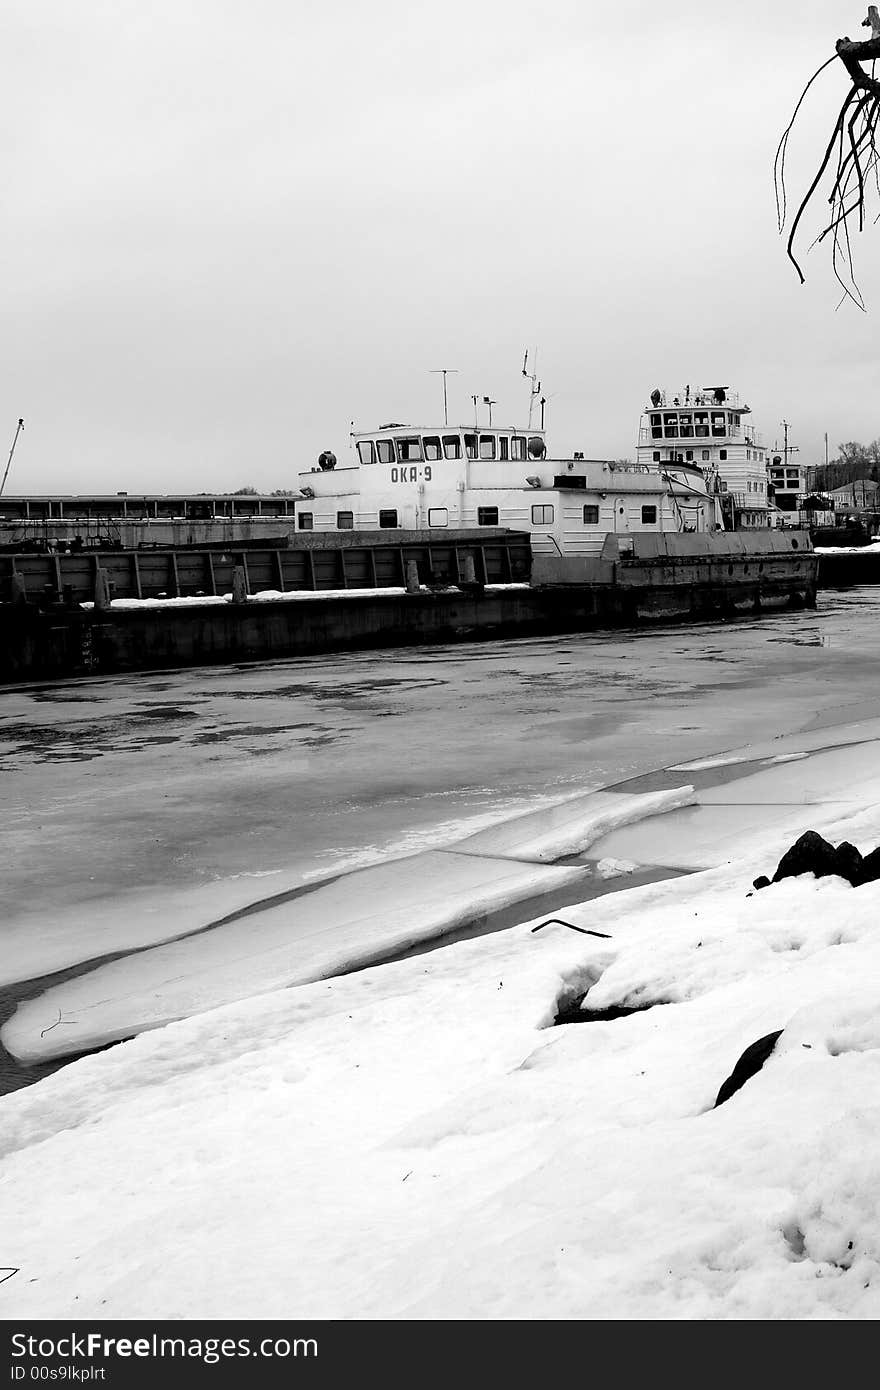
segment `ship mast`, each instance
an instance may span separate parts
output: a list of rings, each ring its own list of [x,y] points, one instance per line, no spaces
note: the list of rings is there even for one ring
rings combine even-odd
[[[448,426],[447,380],[448,374],[458,374],[457,369],[433,369],[429,374],[442,374],[443,382],[444,423]]]
[[[528,429],[532,430],[533,413],[536,400],[540,397],[541,415],[541,430],[544,426],[544,409],[546,402],[545,398],[541,396],[541,383],[537,376],[537,350],[535,348],[533,358],[533,370],[531,374],[527,371],[528,359],[528,350],[525,351],[522,371],[522,375],[530,381],[530,395],[528,425]]]

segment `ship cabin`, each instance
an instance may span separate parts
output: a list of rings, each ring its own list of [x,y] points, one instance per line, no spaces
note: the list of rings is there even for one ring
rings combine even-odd
[[[688,464],[699,466],[705,474],[711,492],[721,495],[727,513],[736,528],[762,528],[771,524],[771,511],[768,496],[768,453],[754,427],[746,421],[751,409],[726,387],[708,387],[694,393],[688,385],[683,391],[670,395],[658,388],[653,391],[642,416],[637,453],[639,461],[661,466]]]
[[[375,430],[352,433],[350,458],[342,464],[330,452],[320,455],[317,467],[298,474],[297,525],[298,531],[373,530],[433,530],[494,527],[530,532],[534,553],[598,556],[608,533],[712,530],[716,516],[700,469],[687,464],[661,470],[654,463],[550,457],[544,430],[497,426],[451,425],[428,427],[388,424]]]

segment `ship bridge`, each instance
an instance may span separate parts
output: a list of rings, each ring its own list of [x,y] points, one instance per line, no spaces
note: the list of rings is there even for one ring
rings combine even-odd
[[[639,433],[639,445],[698,440],[706,442],[742,442],[754,447],[762,444],[753,427],[743,418],[751,413],[749,405],[740,401],[739,395],[725,387],[706,388],[695,393],[687,386],[684,391],[672,394],[656,389],[652,392],[649,404],[645,407]]]
[[[414,464],[461,460],[511,462],[545,458],[547,452],[544,430],[523,430],[512,427],[479,428],[472,426],[417,427],[389,424],[376,430],[353,433],[352,438],[359,464],[366,467],[375,464]]]

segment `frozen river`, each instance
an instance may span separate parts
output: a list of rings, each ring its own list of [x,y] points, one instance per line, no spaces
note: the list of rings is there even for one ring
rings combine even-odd
[[[821,594],[819,608],[761,619],[474,645],[353,654],[4,690],[0,699],[0,762],[4,791],[3,879],[5,912],[0,945],[0,982],[28,981],[198,931],[186,943],[159,947],[92,973],[100,993],[131,994],[136,964],[158,1004],[132,1006],[137,1027],[292,980],[290,951],[302,947],[305,979],[342,965],[353,949],[340,924],[381,935],[397,912],[390,940],[407,945],[407,925],[424,909],[439,932],[444,898],[449,924],[520,901],[578,899],[577,834],[567,845],[573,806],[604,853],[693,868],[675,855],[647,853],[645,840],[597,837],[606,803],[588,794],[625,781],[647,796],[695,781],[690,771],[653,782],[646,775],[674,765],[714,760],[725,751],[798,735],[827,743],[821,732],[876,719],[880,659],[880,592],[866,589]],[[27,1025],[32,1033],[78,1029],[93,1006],[81,991],[57,997]],[[286,950],[285,961],[252,978],[240,964],[244,939],[251,955]],[[126,1031],[106,1018],[74,1036],[85,1046]],[[218,992],[204,994],[191,982],[220,969],[228,978]],[[486,829],[527,812],[525,838]],[[263,902],[263,910],[215,932],[203,928]],[[163,982],[186,975],[188,991],[168,1003]],[[452,856],[437,853],[471,835],[479,837]],[[319,899],[309,887],[334,877]]]

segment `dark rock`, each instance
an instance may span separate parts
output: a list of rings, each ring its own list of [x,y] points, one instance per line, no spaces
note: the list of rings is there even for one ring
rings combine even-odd
[[[880,846],[872,851],[862,859],[858,878],[855,886],[880,880]]]
[[[770,879],[765,875],[761,875],[753,881],[753,889],[760,890],[770,885]]]
[[[762,1037],[747,1048],[742,1054],[736,1064],[733,1071],[720,1088],[713,1109],[724,1103],[763,1067],[764,1063],[772,1053],[783,1030],[778,1030]]]
[[[815,831],[808,831],[801,836],[781,859],[771,882],[775,883],[787,878],[811,872],[817,877],[838,875],[839,869],[837,849]]]
[[[837,862],[837,873],[851,883],[854,887],[860,880],[863,863],[863,858],[859,850],[849,842],[842,842],[837,848],[836,852]]]

